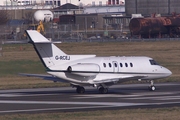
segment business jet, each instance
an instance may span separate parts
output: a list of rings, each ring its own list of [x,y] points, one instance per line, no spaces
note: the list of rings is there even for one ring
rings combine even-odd
[[[47,71],[49,75],[27,74],[25,73],[21,75],[39,77],[47,80],[51,80],[55,82],[69,82],[72,87],[76,87],[76,93],[84,93],[85,91],[84,86],[92,86],[98,89],[100,93],[104,94],[108,93],[108,88],[112,85],[120,83],[126,81],[130,80],[147,81],[151,82],[149,88],[153,91],[157,88],[155,88],[153,80],[164,78],[169,76],[173,73],[166,68],[158,64],[156,61],[149,57],[142,56],[132,57],[134,56],[124,57],[126,56],[118,57],[113,56],[107,57],[96,57],[96,55],[69,55],[65,53],[46,38],[35,30],[27,30],[26,32],[30,40],[30,42],[34,47],[36,51]]]

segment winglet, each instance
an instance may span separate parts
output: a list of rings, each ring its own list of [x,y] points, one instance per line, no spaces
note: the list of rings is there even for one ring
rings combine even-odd
[[[28,36],[33,43],[51,43],[51,41],[50,41],[46,38],[40,33],[35,30],[26,30],[26,32]]]

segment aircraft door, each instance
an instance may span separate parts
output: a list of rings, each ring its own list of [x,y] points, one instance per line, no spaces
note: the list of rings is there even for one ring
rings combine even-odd
[[[118,72],[119,70],[118,62],[114,61],[113,62],[113,72]]]

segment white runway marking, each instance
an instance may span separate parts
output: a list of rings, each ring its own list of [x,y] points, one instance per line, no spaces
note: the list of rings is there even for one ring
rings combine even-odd
[[[18,101],[6,100],[2,100],[1,99],[0,104],[27,104],[25,105],[30,104],[37,104],[41,105],[39,104],[54,105],[89,105],[91,106],[79,107],[74,107],[58,108],[52,108],[32,109],[18,110],[14,110],[0,111],[0,113],[8,113],[23,112],[27,112],[44,111],[61,110],[65,110],[82,109],[87,109],[102,108],[119,107],[119,106],[123,107],[124,106],[132,106],[143,105],[145,104],[137,103],[125,103],[109,102],[64,102],[48,101]]]
[[[60,94],[19,94],[16,93],[12,94],[0,94],[0,97],[20,97],[25,96],[23,97],[30,96],[44,96],[57,95],[62,95]]]
[[[143,95],[124,95],[110,94],[95,94],[93,95],[73,95],[76,96],[72,98],[83,99],[87,98],[85,99],[92,98],[99,98],[110,97],[119,98],[124,97],[122,98],[127,97],[139,97]]]
[[[130,98],[130,100],[132,96],[133,98],[131,99],[139,99],[146,98],[141,96],[153,96],[151,95],[155,96],[153,95],[158,96],[160,96],[158,97],[165,95],[170,95],[179,94],[180,92],[152,92],[150,93],[139,93],[133,94],[133,93],[129,95],[125,95],[113,94],[95,94],[91,95],[93,94],[89,95],[85,94],[87,95],[74,95],[73,99],[74,98],[78,99],[82,99],[97,98],[111,97],[118,98]],[[142,97],[140,98],[135,98],[137,97]]]
[[[0,113],[10,113],[25,112],[32,112],[45,111],[60,110],[74,110],[83,109],[87,109],[102,108],[106,108],[110,106],[90,106],[88,107],[76,107],[62,108],[51,108],[37,109],[32,109],[18,110],[14,110],[0,111]]]
[[[180,96],[159,96],[155,97],[146,97],[132,98],[125,98],[128,99],[133,99],[136,100],[134,99],[139,100],[147,99],[150,100],[176,100],[180,99]]]
[[[60,104],[73,105],[71,104],[76,105],[90,105],[92,106],[78,107],[74,107],[58,108],[48,108],[34,109],[14,110],[10,110],[0,111],[0,113],[10,113],[25,112],[29,112],[44,111],[61,110],[72,110],[77,109],[75,110],[80,109],[87,109],[102,108],[119,107],[131,106],[148,105],[155,105],[172,104],[176,104],[180,102],[171,102],[155,103],[128,103],[106,102],[63,102],[47,101],[13,101],[9,100],[5,101],[1,100],[3,101],[0,101],[0,105],[1,103],[4,104]]]
[[[147,95],[145,96],[150,95],[148,96],[153,95],[158,95],[156,96],[161,95],[169,95],[176,94],[180,94],[180,91],[174,92],[176,91],[170,92],[158,92],[154,91],[156,92],[150,91],[151,92],[146,93],[148,92],[144,93],[136,93],[135,96],[136,94],[144,96]]]
[[[5,100],[0,100],[0,104],[48,104],[57,105],[55,104],[59,105],[57,104],[70,105],[96,105],[100,106],[98,105],[107,106],[124,106],[135,105],[139,105],[139,102],[138,104],[136,103],[127,103],[111,102],[65,102],[49,101],[21,101]]]

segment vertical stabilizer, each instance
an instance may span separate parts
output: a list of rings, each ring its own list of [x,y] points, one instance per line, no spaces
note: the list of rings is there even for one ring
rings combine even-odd
[[[30,40],[31,41],[29,42],[33,44],[36,51],[39,56],[39,57],[43,63],[45,67],[49,68],[49,67],[60,64],[62,64],[66,61],[63,61],[59,62],[59,60],[64,59],[68,59],[67,55],[60,49],[56,46],[50,41],[41,34],[35,30],[27,30],[26,32]]]

